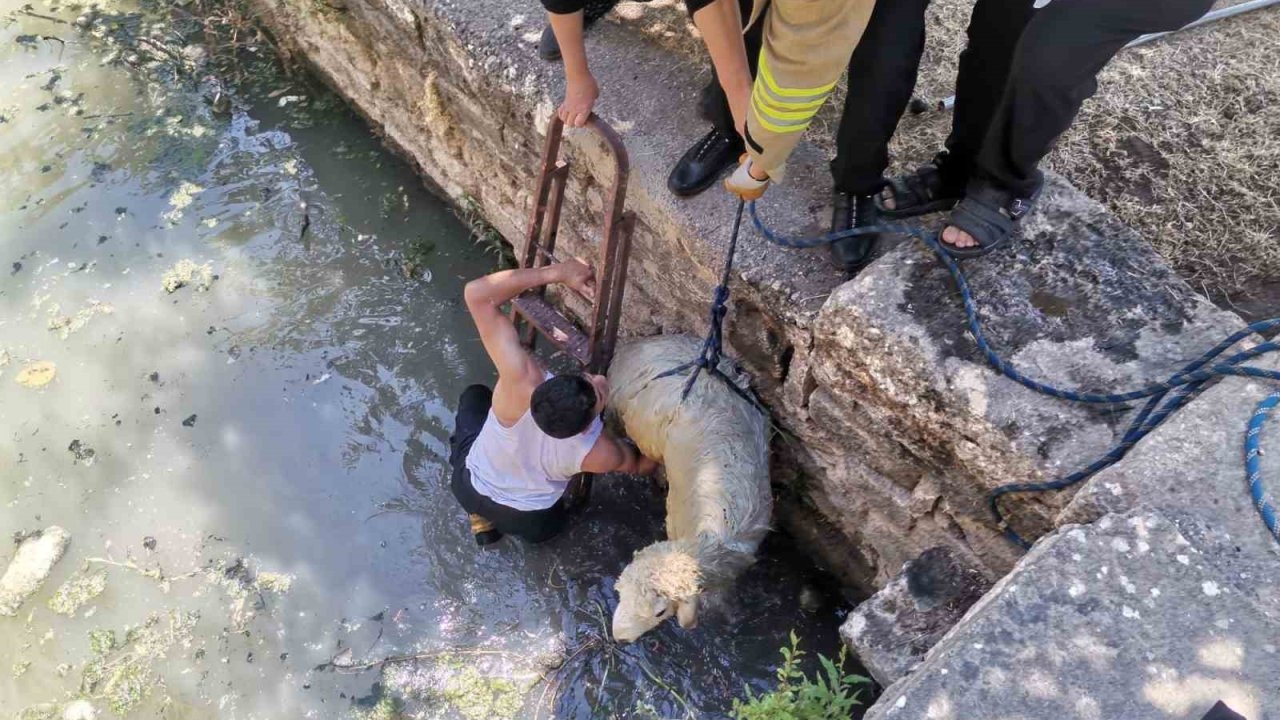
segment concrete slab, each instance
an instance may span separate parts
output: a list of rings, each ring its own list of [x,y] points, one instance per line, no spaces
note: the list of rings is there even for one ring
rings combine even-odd
[[[1123,515],[1107,515],[1089,526],[1067,526],[1041,541],[933,650],[919,670],[886,690],[866,720],[933,720],[1078,718],[1082,720],[1200,720],[1219,699],[1249,720],[1273,720],[1280,695],[1280,613],[1259,603],[1168,519],[1155,511],[1141,510]],[[1248,581],[1274,589],[1262,577]]]

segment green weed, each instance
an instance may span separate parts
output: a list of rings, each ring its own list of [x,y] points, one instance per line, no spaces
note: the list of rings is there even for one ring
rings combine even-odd
[[[806,654],[798,648],[799,640],[793,631],[790,635],[790,646],[779,649],[784,660],[777,672],[778,683],[774,689],[757,697],[748,686],[745,690],[746,699],[734,699],[731,715],[736,720],[846,720],[860,703],[861,687],[870,684],[869,678],[844,672],[843,667],[848,653],[844,647],[835,661],[818,654],[822,671],[809,678],[800,668],[800,659]]]

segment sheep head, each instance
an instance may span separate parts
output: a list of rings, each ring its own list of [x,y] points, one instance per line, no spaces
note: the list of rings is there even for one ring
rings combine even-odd
[[[696,624],[698,598],[702,591],[702,573],[699,566],[697,543],[685,541],[666,541],[653,544],[637,552],[633,560],[621,573],[615,585],[620,599],[611,620],[614,639],[623,642],[632,642],[674,614],[682,628],[693,628]]]

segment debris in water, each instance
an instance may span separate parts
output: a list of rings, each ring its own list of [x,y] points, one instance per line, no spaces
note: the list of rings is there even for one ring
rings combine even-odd
[[[12,263],[12,267],[11,274],[16,274],[23,269],[23,264],[16,261]]]
[[[196,414],[192,414],[181,422],[184,427],[192,427],[196,424],[197,416]]]
[[[148,375],[148,379],[152,382],[158,384],[160,380],[160,376],[158,371],[154,371]]]
[[[70,334],[83,328],[95,315],[106,315],[114,313],[113,307],[99,301],[91,299],[87,307],[81,309],[73,316],[59,315],[60,306],[55,305],[49,309],[50,318],[48,322],[48,329],[52,331],[58,331],[61,339],[67,339]]]
[[[171,210],[163,214],[163,218],[171,222],[177,222],[183,215],[183,211],[193,203],[196,195],[204,191],[205,187],[184,180],[170,197],[169,202]]]
[[[60,560],[71,540],[70,534],[61,527],[51,526],[22,540],[0,582],[0,615],[14,616],[25,600],[35,593],[47,579],[54,565]]]
[[[331,665],[341,668],[349,668],[354,664],[352,648],[349,647],[344,649],[334,656],[330,662]]]
[[[104,592],[106,588],[107,576],[105,569],[94,572],[81,571],[64,583],[48,601],[48,607],[56,613],[68,616],[74,616],[81,608]]]
[[[285,594],[289,592],[295,579],[295,576],[287,574],[269,571],[262,571],[257,574],[256,583],[262,589],[280,595]]]
[[[12,669],[12,674],[15,679],[19,678],[27,672],[31,665],[31,661],[20,661],[13,664]]]
[[[208,570],[208,579],[220,586],[230,599],[230,615],[232,627],[237,631],[244,630],[259,611],[266,609],[265,593],[280,595],[287,593],[291,587],[294,577],[286,574],[267,571],[263,571],[255,574],[241,557],[230,564],[225,564]]]
[[[68,449],[73,455],[76,463],[82,462],[87,466],[92,464],[96,454],[95,450],[78,439],[75,439],[69,444]]]
[[[151,551],[155,551],[157,544],[157,540],[152,536],[146,536],[143,540],[143,545],[146,550]]]
[[[19,384],[32,389],[42,388],[50,383],[56,375],[56,365],[50,361],[35,361],[27,364],[19,371],[16,380]]]
[[[198,291],[207,291],[210,287],[215,278],[210,263],[199,265],[188,259],[182,259],[165,273],[162,279],[162,287],[167,293],[172,293],[185,286],[191,285]]]
[[[199,613],[171,610],[165,616],[154,612],[142,625],[130,627],[122,644],[116,642],[114,633],[108,630],[91,632],[91,646],[96,656],[85,664],[82,674],[80,689],[89,699],[104,701],[111,712],[118,716],[126,716],[158,689],[163,692],[165,685],[163,678],[155,672],[154,665],[165,660],[174,648],[191,646],[194,639],[194,629],[199,617]]]

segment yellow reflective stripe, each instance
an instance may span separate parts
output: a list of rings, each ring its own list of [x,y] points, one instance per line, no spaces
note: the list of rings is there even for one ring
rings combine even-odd
[[[804,131],[811,123],[807,121],[798,124],[780,125],[773,123],[757,111],[755,117],[759,125],[763,128],[777,134],[786,134]]]
[[[785,99],[780,97],[775,94],[757,78],[757,80],[754,85],[763,97],[767,98],[770,102],[779,107],[800,108],[821,105],[830,94],[830,91],[821,93],[814,95],[807,95],[802,98],[794,99]]]
[[[780,107],[776,102],[759,91],[758,87],[753,92],[752,97],[753,103],[762,114],[767,114],[780,120],[805,119],[813,117],[825,101],[826,97],[810,102],[797,105],[795,110],[785,109],[787,106]]]
[[[773,77],[768,65],[766,52],[762,48],[758,63],[759,77],[763,78],[769,90],[780,98],[812,97],[830,92],[838,82],[838,78],[830,83],[820,87],[806,88],[784,89],[779,86]]]

